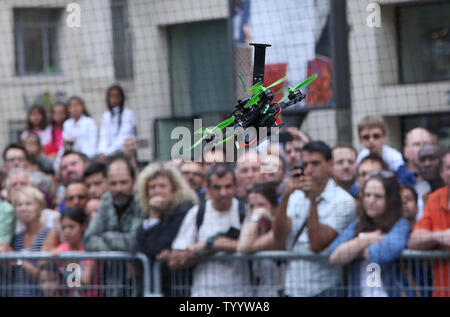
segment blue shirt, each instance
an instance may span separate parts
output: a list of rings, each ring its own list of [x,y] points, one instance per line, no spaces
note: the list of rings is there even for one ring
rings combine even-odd
[[[381,242],[372,244],[368,247],[369,259],[370,263],[378,264],[381,268],[381,279],[387,293],[391,296],[399,293],[396,278],[397,274],[395,269],[394,261],[401,255],[402,251],[406,248],[411,230],[411,226],[408,220],[401,218],[394,225]],[[349,264],[348,279],[349,297],[356,297],[360,296],[360,270],[361,258],[357,258]],[[329,248],[330,255],[342,244],[355,238],[355,230],[359,219],[349,225],[332,243]]]

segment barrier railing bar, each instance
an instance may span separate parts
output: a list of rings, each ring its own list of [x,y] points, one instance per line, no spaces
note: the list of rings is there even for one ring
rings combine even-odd
[[[102,252],[63,252],[54,257],[48,252],[39,252],[26,251],[22,252],[9,252],[0,254],[0,260],[30,259],[34,259],[39,260],[39,259],[48,260],[56,259],[61,260],[82,260],[86,259],[105,260],[137,260],[141,261],[143,268],[143,294],[145,297],[160,296],[160,294],[153,294],[151,291],[151,282],[152,276],[150,268],[150,263],[146,255],[142,253],[132,253],[112,251]]]

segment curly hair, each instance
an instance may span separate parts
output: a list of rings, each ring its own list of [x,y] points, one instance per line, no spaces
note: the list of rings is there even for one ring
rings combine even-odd
[[[174,192],[172,200],[171,199],[169,210],[171,211],[175,209],[183,203],[190,200],[194,204],[198,204],[198,196],[190,187],[178,169],[170,164],[161,162],[156,162],[148,165],[146,167],[139,175],[136,184],[136,190],[139,204],[144,215],[147,216],[149,211],[149,207],[148,202],[150,197],[148,195],[148,182],[157,177],[162,175],[167,176],[171,183]]]

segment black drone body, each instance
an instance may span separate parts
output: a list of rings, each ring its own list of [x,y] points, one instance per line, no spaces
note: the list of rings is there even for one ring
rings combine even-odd
[[[194,133],[202,132],[204,136],[191,146],[192,150],[204,140],[207,142],[223,143],[235,137],[234,131],[238,128],[246,129],[252,127],[256,129],[257,135],[251,140],[246,136],[243,146],[249,146],[257,140],[261,143],[267,137],[271,135],[271,128],[276,127],[281,127],[282,123],[279,117],[282,110],[300,102],[306,98],[306,94],[304,94],[299,90],[307,86],[317,78],[317,73],[311,76],[294,88],[288,88],[287,100],[279,102],[273,102],[275,95],[270,88],[278,85],[286,80],[285,76],[267,87],[263,87],[264,75],[264,70],[265,48],[271,45],[263,44],[249,44],[255,46],[255,53],[253,85],[247,92],[248,98],[238,100],[234,110],[228,115],[226,120],[220,123],[212,129],[200,129]],[[225,138],[221,140],[217,140],[215,131],[223,130],[227,127],[227,133],[231,130],[231,135],[225,133]],[[264,137],[259,137],[260,128],[267,129]],[[249,93],[252,93],[251,97]]]

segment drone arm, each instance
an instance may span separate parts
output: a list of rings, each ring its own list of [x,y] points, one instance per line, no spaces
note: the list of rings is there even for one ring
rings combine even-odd
[[[301,101],[306,98],[306,94],[302,94],[299,90],[295,92],[294,91],[293,98],[288,100],[289,101],[280,102],[279,105],[282,108],[280,109],[285,109]]]

